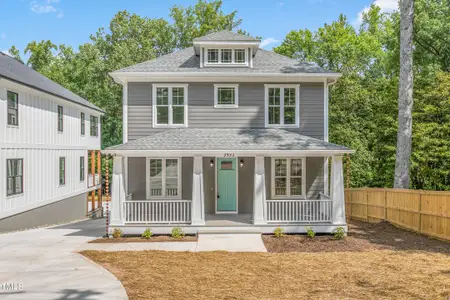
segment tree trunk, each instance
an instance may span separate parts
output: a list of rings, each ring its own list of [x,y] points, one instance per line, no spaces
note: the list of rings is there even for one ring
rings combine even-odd
[[[400,0],[400,69],[399,87],[398,110],[398,128],[397,141],[396,160],[394,180],[394,188],[409,188],[410,179],[409,174],[411,152],[412,134],[412,119],[413,97],[413,31],[414,9],[414,0]]]

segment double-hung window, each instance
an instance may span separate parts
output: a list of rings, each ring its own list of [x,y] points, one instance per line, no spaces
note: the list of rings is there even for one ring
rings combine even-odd
[[[23,159],[7,159],[7,196],[17,195],[18,194],[22,194],[23,192]]]
[[[81,135],[85,135],[85,113],[81,112],[80,118],[81,124]]]
[[[222,84],[215,84],[214,87],[214,101],[215,99],[214,107],[217,108],[237,108],[238,106],[238,85]]]
[[[58,132],[63,132],[63,116],[64,118],[63,107],[59,105],[57,106],[58,120]]]
[[[304,198],[306,194],[306,171],[305,158],[272,158],[272,185],[272,198]]]
[[[181,161],[177,158],[147,158],[147,198],[150,199],[158,198],[177,199],[181,199]]]
[[[10,91],[7,91],[7,123],[8,125],[17,126],[19,125],[18,118],[18,107],[19,109],[18,103],[19,99],[18,98],[18,94]]]
[[[153,125],[155,126],[187,127],[187,104],[188,100],[187,89],[187,85],[153,85]]]
[[[90,135],[96,137],[98,136],[98,117],[90,115]]]
[[[65,185],[66,174],[65,157],[59,157],[59,185],[61,186]]]
[[[299,85],[265,85],[266,121],[266,127],[299,127],[299,114],[300,110],[299,105]]]

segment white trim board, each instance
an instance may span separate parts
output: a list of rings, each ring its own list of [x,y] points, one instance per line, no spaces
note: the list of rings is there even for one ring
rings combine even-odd
[[[285,150],[220,150],[145,150],[107,150],[102,151],[103,154],[116,155],[127,157],[139,157],[146,156],[161,157],[200,156],[204,157],[208,156],[219,157],[224,157],[224,154],[232,152],[237,156],[269,156],[284,157],[301,156],[316,157],[339,156],[346,154],[351,154],[355,153],[355,150]]]

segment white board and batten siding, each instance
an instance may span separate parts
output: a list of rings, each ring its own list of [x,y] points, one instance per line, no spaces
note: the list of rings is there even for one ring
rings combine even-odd
[[[38,207],[87,192],[88,164],[88,150],[99,150],[101,146],[101,128],[98,124],[98,137],[90,136],[90,116],[97,116],[100,124],[101,113],[86,107],[5,79],[1,77],[0,85],[0,219]],[[7,197],[6,168],[6,160],[13,158],[23,158],[23,194]],[[11,126],[7,124],[7,91],[18,93],[19,113],[19,126]],[[65,157],[66,174],[65,185],[59,186],[59,157]],[[58,105],[63,106],[63,132],[58,132]],[[85,159],[85,180],[80,182],[80,159],[83,155]],[[81,112],[85,113],[85,134],[81,136]]]

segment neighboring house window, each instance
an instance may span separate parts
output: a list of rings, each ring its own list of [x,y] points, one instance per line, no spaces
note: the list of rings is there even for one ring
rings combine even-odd
[[[81,114],[80,118],[81,122],[81,135],[85,135],[85,115],[82,111]]]
[[[58,111],[58,132],[63,132],[63,118],[64,114],[63,111],[63,107],[58,105],[57,109]]]
[[[98,117],[90,115],[90,135],[96,137],[98,136]]]
[[[162,126],[185,127],[187,126],[187,104],[188,100],[187,93],[187,85],[153,85],[153,126]]]
[[[285,85],[281,86],[273,85],[266,85],[265,89],[266,115],[266,126],[268,127],[272,126],[277,127],[299,127],[299,85]]]
[[[147,198],[166,198],[181,199],[181,169],[180,160],[177,158],[169,158],[159,159],[147,158]]]
[[[207,52],[207,62],[210,63],[218,63],[219,61],[219,49],[208,49]]]
[[[238,85],[219,84],[215,84],[214,87],[214,98],[215,102],[214,107],[219,108],[237,108],[238,106]]]
[[[235,49],[234,51],[235,63],[244,63],[246,62],[245,55],[245,49]]]
[[[65,157],[60,157],[59,160],[59,184],[60,186],[65,185],[66,172],[65,163]]]
[[[18,94],[10,91],[7,91],[7,103],[8,108],[7,115],[7,124],[10,125],[17,126],[19,125],[18,118]]]
[[[305,198],[306,182],[306,167],[304,158],[272,158],[272,198]]]
[[[84,181],[85,179],[85,163],[84,156],[81,156],[80,159],[80,181]]]
[[[230,49],[224,48],[226,49],[207,49],[207,55],[206,64],[247,64],[246,53],[246,49]]]
[[[7,196],[17,195],[18,194],[22,194],[23,192],[23,159],[7,159]]]

